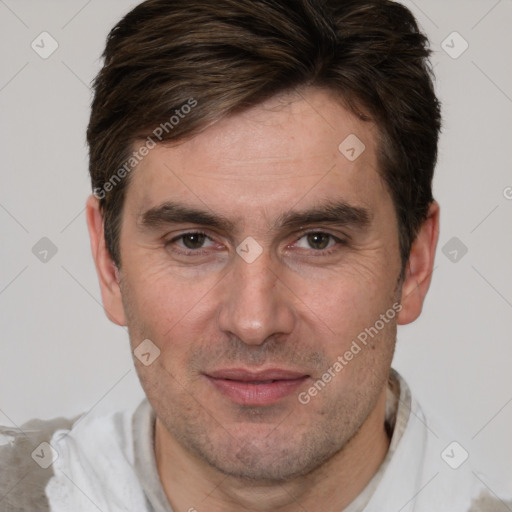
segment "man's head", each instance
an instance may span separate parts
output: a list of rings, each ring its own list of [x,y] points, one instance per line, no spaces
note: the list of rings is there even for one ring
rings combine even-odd
[[[190,137],[220,119],[253,106],[281,92],[299,90],[309,86],[324,87],[354,114],[378,125],[379,172],[387,184],[397,212],[402,258],[406,262],[410,245],[432,199],[431,184],[436,158],[440,116],[428,69],[426,40],[409,11],[401,5],[386,1],[296,0],[288,2],[252,0],[188,1],[149,0],[131,11],[110,33],[104,54],[105,64],[95,81],[95,95],[88,132],[92,184],[104,213],[107,244],[116,263],[120,265],[119,236],[125,193],[135,161],[130,161],[137,140],[176,141]],[[129,169],[126,177],[116,178],[123,167]]]
[[[128,14],[109,34],[104,66],[97,78],[88,137],[94,195],[88,202],[88,222],[107,315],[115,322],[128,325],[133,349],[149,338],[149,366],[136,362],[140,379],[166,435],[194,457],[227,474],[254,479],[283,480],[309,472],[344,448],[361,432],[379,423],[383,408],[384,390],[394,349],[397,322],[408,323],[418,316],[429,284],[437,235],[438,210],[430,192],[439,130],[439,108],[428,71],[426,41],[408,10],[398,4],[378,1],[277,1],[232,0],[176,2],[147,1]]]

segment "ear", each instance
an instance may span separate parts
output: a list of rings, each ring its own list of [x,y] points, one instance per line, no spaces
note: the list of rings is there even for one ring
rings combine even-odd
[[[99,280],[104,309],[107,316],[113,323],[123,326],[127,324],[124,310],[119,282],[119,272],[107,248],[104,236],[104,231],[103,218],[100,210],[99,201],[93,194],[88,199],[86,205],[86,215],[91,244],[91,248]]]
[[[402,308],[398,316],[398,324],[407,324],[412,322],[417,319],[421,312],[424,300],[430,285],[433,269],[435,253],[439,234],[439,219],[440,211],[438,203],[433,201],[429,208],[428,215],[421,227],[412,245],[410,255],[405,270],[405,276],[402,284],[401,299]]]

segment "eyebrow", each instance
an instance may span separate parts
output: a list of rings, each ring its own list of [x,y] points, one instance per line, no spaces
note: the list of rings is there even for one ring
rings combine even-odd
[[[312,224],[323,223],[364,229],[370,224],[372,217],[368,209],[358,206],[354,206],[342,201],[328,203],[302,211],[293,211],[282,214],[274,224],[274,229],[278,228],[297,229]],[[138,225],[143,229],[156,229],[169,224],[190,223],[212,228],[226,232],[234,232],[236,223],[221,215],[174,202],[166,202],[158,206],[151,208],[140,215]]]
[[[173,202],[166,202],[158,206],[150,209],[140,215],[138,224],[143,228],[155,229],[168,224],[188,223],[206,226],[224,231],[233,231],[235,224],[223,216],[206,211]]]
[[[329,202],[320,206],[303,211],[295,212],[289,212],[281,216],[276,223],[277,226],[287,228],[299,228],[306,225],[319,223],[328,224],[333,224],[341,226],[350,226],[356,228],[366,228],[370,224],[372,217],[369,209],[363,207],[350,205],[342,200],[337,202]]]

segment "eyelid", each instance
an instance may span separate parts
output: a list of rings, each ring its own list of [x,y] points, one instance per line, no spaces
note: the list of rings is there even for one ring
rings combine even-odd
[[[206,233],[202,230],[198,229],[188,229],[166,240],[164,236],[163,245],[164,249],[172,253],[174,257],[179,258],[183,257],[190,258],[199,258],[212,255],[212,249],[215,250],[215,241]],[[187,235],[203,235],[206,242],[210,242],[210,245],[204,246],[194,249],[187,248],[183,243],[183,237]],[[180,239],[183,246],[179,246]]]
[[[332,233],[332,231],[320,228],[310,228],[300,231],[294,235],[294,240],[295,242],[307,235],[312,234],[323,234],[331,237],[340,243],[348,243],[351,237],[346,234],[342,233],[336,234]]]
[[[177,241],[186,235],[190,235],[191,234],[196,235],[196,234],[205,236],[208,239],[213,241],[212,237],[207,234],[204,230],[196,229],[197,230],[191,229],[184,231],[170,239],[165,241],[166,244],[171,243]]]
[[[295,235],[293,242],[287,245],[286,248],[293,252],[293,251],[297,251],[297,255],[303,254],[311,255],[317,257],[325,257],[332,256],[340,250],[341,248],[349,245],[349,237],[345,235],[336,235],[324,229],[316,229],[312,228]],[[296,246],[297,242],[309,234],[321,234],[329,236],[335,243],[329,247],[322,249],[318,249],[299,247]]]

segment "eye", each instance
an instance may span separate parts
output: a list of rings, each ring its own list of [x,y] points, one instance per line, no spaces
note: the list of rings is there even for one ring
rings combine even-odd
[[[213,245],[213,241],[205,234],[200,232],[187,232],[189,233],[184,233],[172,239],[165,244],[168,245],[175,245],[179,249],[187,249],[193,251],[207,247]]]
[[[317,251],[328,249],[332,247],[337,243],[342,241],[332,235],[322,232],[311,232],[304,235],[297,240],[296,245],[303,249],[313,249]]]
[[[197,249],[202,247],[204,243],[207,238],[205,234],[201,233],[187,233],[187,234],[180,236],[184,246],[189,249]]]

